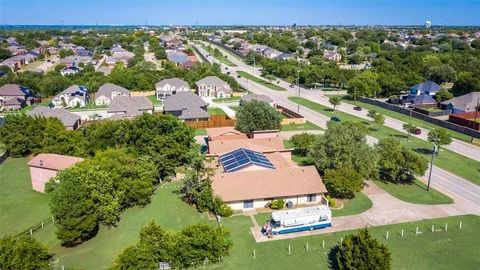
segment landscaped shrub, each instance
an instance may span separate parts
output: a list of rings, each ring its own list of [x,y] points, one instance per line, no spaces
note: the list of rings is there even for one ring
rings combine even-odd
[[[329,206],[334,207],[336,204],[335,200],[333,198],[332,199],[330,195],[327,195],[326,198],[328,202]]]
[[[232,215],[233,214],[233,210],[228,205],[224,204],[223,204],[219,207],[218,212],[218,214],[223,217],[228,217]]]
[[[283,209],[283,208],[285,205],[285,201],[282,199],[278,199],[280,200],[273,200],[268,204],[266,205],[272,209],[278,210]]]

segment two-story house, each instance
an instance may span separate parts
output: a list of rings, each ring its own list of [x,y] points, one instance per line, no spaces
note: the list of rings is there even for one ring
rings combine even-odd
[[[203,98],[207,97],[220,98],[227,98],[232,96],[232,90],[229,84],[215,76],[208,76],[196,82],[197,90],[198,95]]]
[[[186,91],[190,91],[190,88],[187,82],[177,78],[168,78],[170,79],[166,79],[162,80],[155,84],[156,92],[156,96],[158,100],[163,99],[164,99],[169,96],[176,94],[178,92]]]
[[[0,106],[8,110],[13,110],[20,109],[28,105],[32,105],[34,99],[33,98],[28,88],[21,86],[17,84],[7,84],[0,87]]]
[[[109,105],[116,97],[121,96],[130,96],[130,91],[125,88],[122,87],[112,83],[107,83],[103,85],[99,88],[99,89],[95,95],[95,104],[98,106],[102,106]]]
[[[63,91],[53,98],[52,102],[55,107],[85,107],[88,101],[88,89],[86,86],[72,85]]]

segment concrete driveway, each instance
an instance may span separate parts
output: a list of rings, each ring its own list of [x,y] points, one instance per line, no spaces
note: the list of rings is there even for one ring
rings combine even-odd
[[[350,230],[374,226],[378,226],[430,219],[468,214],[480,214],[480,209],[467,207],[462,203],[458,203],[455,197],[453,204],[435,205],[421,205],[408,203],[400,200],[392,196],[374,184],[370,180],[363,191],[369,198],[372,202],[373,206],[368,210],[360,214],[356,215],[337,217],[332,218],[332,227],[324,229],[286,234],[276,235],[272,238],[268,238],[261,234],[259,226],[250,228],[256,242],[262,242],[287,239]]]

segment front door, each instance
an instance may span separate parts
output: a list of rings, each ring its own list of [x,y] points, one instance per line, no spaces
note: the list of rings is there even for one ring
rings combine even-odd
[[[244,200],[243,203],[243,207],[244,209],[249,208],[253,208],[253,200]]]

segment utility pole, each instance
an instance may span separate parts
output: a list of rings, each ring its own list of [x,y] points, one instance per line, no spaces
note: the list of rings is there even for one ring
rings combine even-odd
[[[475,109],[475,113],[474,118],[473,127],[474,131],[476,129],[475,127],[477,123],[477,116],[478,112],[480,109],[479,102],[480,104],[480,97],[479,99],[478,97],[477,102]],[[475,141],[474,140],[474,137],[472,132],[471,142]]]
[[[430,189],[430,185],[432,172],[434,159],[435,154],[437,150],[437,146],[435,142],[434,145],[431,158],[431,162],[430,166],[428,182],[427,187],[427,191],[431,190]]]
[[[297,81],[296,81],[298,92],[298,97],[300,97],[300,93],[299,80],[299,76],[300,70],[297,70]]]

